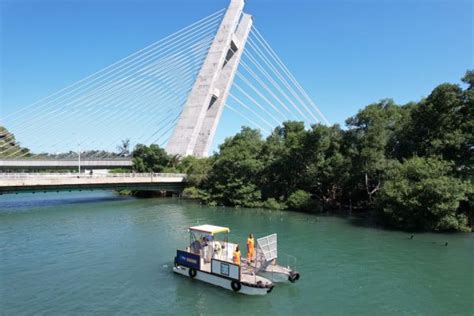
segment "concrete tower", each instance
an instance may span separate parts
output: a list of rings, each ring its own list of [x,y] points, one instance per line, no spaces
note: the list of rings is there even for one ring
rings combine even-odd
[[[244,0],[232,0],[225,14],[198,75],[175,128],[170,138],[166,149],[169,154],[177,154],[183,156],[192,155],[198,157],[206,157],[214,137],[217,126],[238,66],[246,42],[252,25],[252,19],[250,15],[243,13]]]

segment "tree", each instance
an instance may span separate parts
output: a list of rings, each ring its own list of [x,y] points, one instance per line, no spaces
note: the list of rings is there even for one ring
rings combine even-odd
[[[304,122],[288,121],[282,124],[282,126],[277,127],[262,146],[262,154],[260,158],[264,167],[260,181],[263,192],[264,198],[286,199],[301,186],[304,176],[307,162],[305,157],[304,146],[306,132]]]
[[[345,153],[350,158],[352,167],[351,174],[350,187],[352,187],[351,199],[361,202],[367,201],[369,206],[373,206],[374,196],[379,190],[382,183],[382,177],[387,166],[387,158],[394,156],[395,148],[393,138],[404,121],[406,108],[397,106],[392,100],[388,99],[369,105],[354,116],[345,121],[349,129],[345,134]]]
[[[212,167],[213,162],[213,158],[199,158],[191,156],[187,156],[180,160],[176,167],[176,169],[178,172],[187,174],[187,180],[189,185],[192,186],[200,187],[204,184],[208,177]]]
[[[461,80],[465,83],[469,85],[467,89],[468,90],[474,90],[474,70],[467,70],[463,78]]]
[[[153,144],[149,146],[138,144],[132,153],[133,169],[139,172],[159,172],[163,171],[165,167],[169,164],[170,158],[165,151],[157,145]]]
[[[386,223],[404,229],[417,229],[443,231],[448,230],[468,230],[468,220],[466,215],[458,212],[459,207],[461,202],[467,200],[467,195],[472,191],[472,187],[458,178],[451,176],[452,164],[437,158],[430,158],[414,157],[401,163],[397,161],[391,161],[385,176],[385,180],[377,197],[377,203],[379,207],[379,213]]]
[[[405,125],[400,137],[402,158],[409,158],[414,155],[421,156],[441,155],[443,159],[455,162],[456,168],[462,173],[467,174],[472,173],[472,159],[474,140],[473,134],[474,126],[474,91],[471,84],[468,89],[463,91],[459,85],[445,83],[436,87],[427,98],[423,100],[413,107],[410,116],[410,124]],[[472,83],[473,72],[468,72],[463,80],[468,83]]]
[[[459,127],[464,137],[464,141],[461,147],[461,153],[457,164],[460,171],[461,171],[461,175],[472,179],[474,172],[474,71],[471,70],[466,72],[466,74],[461,80],[470,86],[463,92],[463,106],[460,110],[460,114],[464,117]]]
[[[345,195],[346,184],[349,178],[350,164],[350,160],[342,153],[342,144],[343,132],[338,125],[328,127],[320,124],[312,125],[311,130],[306,133],[304,149],[307,163],[306,164],[304,180],[307,182],[301,186],[313,194],[313,198],[316,198],[324,206],[331,208],[340,208]]]
[[[247,127],[243,127],[241,132],[232,137],[226,139],[220,147],[220,153],[215,156],[213,163],[206,182],[205,188],[210,194],[213,201],[218,204],[237,206],[247,206],[249,207],[260,206],[261,202],[261,193],[257,185],[258,179],[262,169],[262,163],[259,158],[263,142],[259,131]]]
[[[124,139],[126,140],[122,140],[120,145],[116,147],[119,153],[119,156],[124,157],[129,156],[130,152],[130,139]]]
[[[318,208],[315,202],[311,199],[311,194],[303,190],[297,190],[289,196],[286,203],[289,209],[300,211],[310,212],[314,212],[319,209]]]

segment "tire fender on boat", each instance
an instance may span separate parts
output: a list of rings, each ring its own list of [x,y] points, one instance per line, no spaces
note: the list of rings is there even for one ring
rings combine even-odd
[[[233,291],[237,292],[240,291],[241,287],[241,283],[238,281],[232,281],[231,283],[231,287]]]
[[[292,271],[288,277],[288,280],[292,283],[293,283],[298,280],[299,280],[300,276],[301,275],[297,272]]]
[[[192,278],[196,277],[197,273],[197,271],[195,269],[189,268],[188,275],[189,273],[190,278]]]

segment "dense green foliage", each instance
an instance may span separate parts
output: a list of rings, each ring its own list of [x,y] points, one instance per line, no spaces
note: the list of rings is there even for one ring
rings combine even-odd
[[[456,211],[460,208],[461,201],[465,200],[469,190],[468,184],[455,177],[449,176],[452,167],[450,163],[436,158],[426,158],[414,157],[401,163],[395,161],[385,172],[385,180],[378,196],[377,201],[381,215],[386,217],[387,221],[397,227],[406,228],[422,228],[428,230],[467,230],[467,215]]]
[[[463,79],[468,88],[453,84],[442,84],[435,88],[427,98],[401,106],[390,100],[385,100],[369,105],[345,121],[348,128],[344,129],[337,125],[327,126],[316,124],[307,129],[302,122],[287,121],[277,128],[264,140],[258,131],[245,127],[236,135],[226,139],[215,155],[206,159],[170,157],[157,147],[138,146],[133,153],[135,168],[139,171],[177,171],[189,174],[190,187],[185,191],[186,195],[212,205],[219,205],[289,209],[311,212],[368,212],[376,216],[382,223],[399,228],[443,231],[448,230],[470,230],[473,222],[473,186],[474,72],[468,71]]]
[[[166,153],[165,150],[154,144],[150,145],[149,147],[141,144],[138,144],[132,153],[132,157],[134,169],[139,172],[159,172],[163,171],[166,166],[170,163],[171,159]]]

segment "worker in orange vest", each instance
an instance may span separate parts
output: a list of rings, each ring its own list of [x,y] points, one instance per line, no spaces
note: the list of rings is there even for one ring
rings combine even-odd
[[[253,234],[250,233],[248,238],[247,241],[247,263],[249,264],[253,261],[254,255],[254,246],[255,244]]]
[[[237,245],[235,250],[233,254],[233,262],[238,265],[240,265],[241,259],[241,255],[239,247],[239,245]]]

